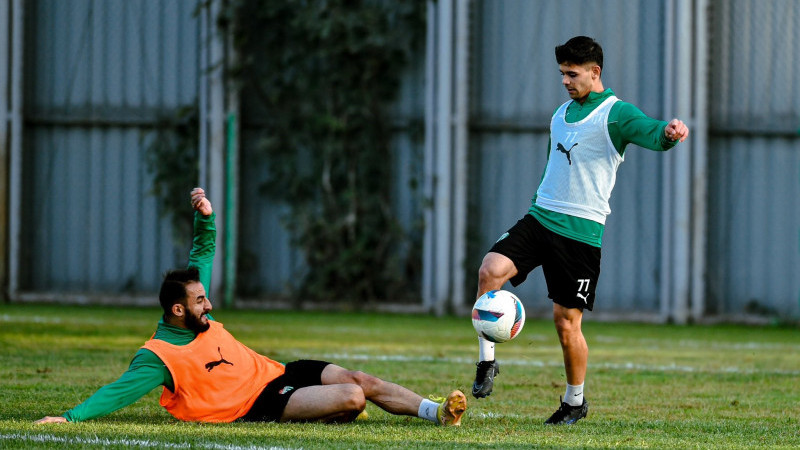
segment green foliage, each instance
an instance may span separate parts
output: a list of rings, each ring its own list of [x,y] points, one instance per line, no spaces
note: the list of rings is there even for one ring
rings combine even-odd
[[[98,388],[117,379],[129,364],[132,356],[154,330],[161,314],[158,309],[54,305],[0,304],[0,342],[4,348],[0,368],[0,448],[252,448],[273,447],[318,449],[487,448],[799,448],[800,413],[797,404],[800,352],[796,327],[680,326],[584,322],[584,331],[591,350],[586,392],[590,404],[589,417],[568,428],[541,424],[555,409],[564,389],[563,360],[552,321],[530,317],[518,339],[497,347],[497,356],[503,366],[490,398],[479,400],[469,398],[467,413],[459,429],[445,429],[416,418],[390,415],[368,402],[369,419],[345,425],[252,423],[202,424],[177,422],[159,404],[160,387],[139,401],[102,418],[80,423],[34,426],[33,421],[46,415],[58,415],[92,395]],[[404,386],[422,395],[444,395],[452,389],[469,390],[475,372],[476,340],[469,318],[357,313],[250,311],[222,310],[214,315],[236,338],[253,349],[282,362],[303,358],[324,359],[349,369],[362,370]]]
[[[223,27],[230,25],[239,62],[230,75],[241,87],[246,113],[252,114],[250,121],[261,125],[266,136],[258,150],[268,162],[270,176],[264,187],[269,196],[290,206],[290,213],[284,219],[295,245],[302,249],[309,268],[305,279],[299,284],[301,297],[358,301],[398,297],[409,286],[403,270],[409,263],[397,260],[409,237],[393,215],[390,194],[394,177],[390,150],[391,126],[388,110],[400,87],[401,75],[424,32],[424,0],[397,2],[339,0],[317,1],[283,0],[236,0],[229,2],[219,21]]]
[[[196,105],[190,105],[179,109],[174,115],[159,119],[154,130],[142,138],[148,140],[146,147],[146,165],[153,178],[153,185],[150,192],[158,198],[161,214],[171,219],[176,242],[183,244],[190,241],[193,215],[187,213],[189,193],[197,184],[198,176],[199,115]]]

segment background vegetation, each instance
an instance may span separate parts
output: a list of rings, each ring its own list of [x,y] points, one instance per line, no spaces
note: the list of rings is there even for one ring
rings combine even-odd
[[[158,404],[158,389],[138,402],[107,417],[85,423],[36,426],[31,422],[45,415],[59,414],[90,396],[99,387],[116,379],[126,368],[137,348],[152,334],[160,314],[157,309],[139,309],[27,305],[0,305],[0,343],[3,349],[0,370],[0,447],[5,448],[302,448],[535,448],[797,448],[800,444],[800,411],[797,407],[800,378],[800,347],[796,328],[731,326],[701,327],[587,322],[583,327],[592,352],[586,389],[590,416],[571,427],[546,427],[541,422],[554,411],[564,390],[563,367],[556,337],[549,321],[529,320],[519,338],[497,348],[502,367],[494,393],[487,399],[471,400],[462,428],[443,429],[421,419],[392,416],[369,404],[369,420],[343,425],[299,424],[197,424],[176,422]],[[330,360],[345,367],[363,370],[404,385],[424,395],[443,395],[455,388],[468,390],[473,378],[476,341],[469,318],[371,314],[241,311],[218,311],[216,317],[246,345],[283,362],[306,357]]]
[[[418,290],[421,238],[419,230],[404,229],[395,217],[390,193],[397,182],[390,147],[392,131],[389,109],[398,95],[402,75],[416,48],[424,42],[426,1],[418,0],[399,2],[348,0],[304,1],[292,0],[234,0],[226,2],[217,21],[222,35],[232,36],[236,63],[227,73],[229,81],[241,92],[245,123],[254,124],[265,138],[260,140],[254,153],[266,159],[269,173],[262,191],[276,202],[289,206],[283,221],[291,236],[292,244],[302,251],[308,270],[296,286],[295,298],[339,300],[358,303],[378,299],[399,300]],[[148,167],[154,178],[153,192],[172,220],[178,236],[188,236],[184,204],[175,202],[196,184],[197,138],[197,106],[188,104],[173,118],[163,118],[153,133],[147,149]],[[415,180],[399,180],[413,185]]]
[[[335,0],[321,2],[240,0],[230,2],[221,19],[222,28],[231,29],[238,62],[230,74],[241,90],[248,122],[256,122],[263,136],[256,151],[268,160],[269,176],[263,190],[274,200],[290,207],[283,221],[291,234],[293,244],[302,250],[308,269],[296,293],[306,299],[344,299],[350,302],[399,297],[414,280],[405,269],[419,266],[413,253],[402,255],[400,251],[412,237],[396,220],[392,206],[391,191],[395,181],[390,145],[392,133],[389,110],[398,93],[402,74],[416,46],[423,42],[425,27],[425,1],[396,2]]]
[[[175,115],[160,118],[155,128],[149,133],[141,137],[147,142],[145,159],[147,168],[153,177],[153,184],[150,193],[158,198],[161,215],[169,218],[173,228],[173,238],[182,246],[191,241],[193,215],[186,212],[187,193],[198,184],[199,175],[198,160],[199,134],[199,116],[197,105],[189,105],[179,109]]]

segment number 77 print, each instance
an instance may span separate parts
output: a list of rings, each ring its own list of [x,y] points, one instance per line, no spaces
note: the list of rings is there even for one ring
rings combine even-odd
[[[583,299],[584,303],[588,303],[589,288],[590,284],[590,279],[578,279],[579,287],[576,296]],[[581,292],[585,292],[582,296]]]

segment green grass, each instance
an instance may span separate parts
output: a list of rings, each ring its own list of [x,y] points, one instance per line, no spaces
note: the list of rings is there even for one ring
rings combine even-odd
[[[70,424],[33,425],[33,421],[45,415],[58,415],[91,395],[99,387],[116,379],[126,368],[134,352],[153,333],[160,311],[152,309],[30,305],[0,305],[0,448],[232,448],[273,447],[296,448],[688,448],[797,448],[800,444],[800,329],[788,327],[708,326],[678,326],[592,322],[590,312],[583,326],[591,352],[585,393],[590,403],[589,417],[570,427],[546,427],[541,423],[554,411],[565,388],[560,351],[551,321],[529,320],[519,338],[496,349],[503,368],[490,398],[476,401],[471,396],[462,427],[445,429],[416,418],[392,416],[369,404],[369,420],[343,425],[303,424],[198,424],[177,422],[158,405],[158,389],[130,406],[99,420]],[[215,315],[238,339],[254,349],[280,361],[308,358],[324,359],[394,381],[422,394],[445,394],[455,388],[469,392],[478,345],[469,318],[317,312],[215,311]]]

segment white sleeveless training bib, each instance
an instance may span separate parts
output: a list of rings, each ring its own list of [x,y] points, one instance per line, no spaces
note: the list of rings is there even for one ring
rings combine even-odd
[[[615,183],[617,169],[624,159],[617,151],[611,141],[608,131],[608,118],[611,106],[620,99],[612,95],[604,101],[582,121],[567,124],[565,117],[567,106],[573,101],[568,101],[559,107],[551,121],[551,149],[545,173],[537,192],[536,204],[545,209],[594,221],[603,224],[610,213],[609,199]]]

